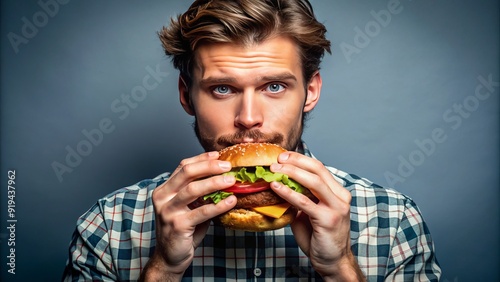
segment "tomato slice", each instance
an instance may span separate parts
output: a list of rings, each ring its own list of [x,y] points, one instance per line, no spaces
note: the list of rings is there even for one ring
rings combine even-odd
[[[254,183],[246,182],[244,183],[238,182],[234,185],[228,188],[223,190],[225,192],[230,192],[238,194],[253,193],[262,191],[266,190],[270,188],[270,184],[268,182],[262,181],[258,181]]]

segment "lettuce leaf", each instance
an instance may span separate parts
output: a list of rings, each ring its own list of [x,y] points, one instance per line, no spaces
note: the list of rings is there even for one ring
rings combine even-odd
[[[249,170],[245,167],[241,168],[236,171],[230,171],[223,174],[226,175],[231,175],[235,177],[237,181],[254,183],[262,179],[267,182],[271,182],[275,181],[280,182],[290,188],[299,193],[303,193],[304,187],[299,183],[291,179],[287,175],[280,173],[275,173],[270,171],[268,167],[256,166],[255,171]],[[217,191],[213,193],[203,197],[204,200],[211,199],[216,204],[227,197],[233,193],[221,191]]]
[[[212,199],[213,202],[216,203],[217,203],[233,194],[233,193],[221,191],[216,191],[216,192],[206,195],[203,198],[203,200]]]

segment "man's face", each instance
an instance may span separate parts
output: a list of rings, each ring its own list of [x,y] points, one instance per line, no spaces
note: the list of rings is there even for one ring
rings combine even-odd
[[[300,141],[303,128],[302,120],[304,113],[313,109],[317,102],[321,86],[321,79],[318,72],[308,83],[304,83],[297,45],[291,40],[284,37],[276,37],[248,47],[226,43],[203,45],[196,50],[191,89],[187,90],[183,83],[179,83],[181,103],[187,112],[195,116],[195,130],[201,144],[207,151],[218,150],[237,143],[248,142],[268,142],[278,144],[289,150],[294,150]]]

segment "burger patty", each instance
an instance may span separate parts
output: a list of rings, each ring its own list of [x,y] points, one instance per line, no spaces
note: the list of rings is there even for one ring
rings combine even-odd
[[[274,205],[286,202],[280,197],[272,190],[268,189],[260,192],[245,194],[236,194],[237,198],[237,203],[235,208],[251,208],[256,207]],[[302,194],[316,202],[317,202],[316,197],[306,188]]]
[[[235,194],[237,198],[237,203],[235,208],[246,208],[246,209],[254,207],[272,205],[278,204],[284,202],[284,200],[278,196],[271,189],[263,191],[254,193],[243,194]],[[190,208],[195,208],[199,207],[203,205],[212,203],[212,199],[204,200],[202,196],[194,202],[190,204]]]
[[[255,207],[274,205],[279,204],[286,201],[280,197],[272,190],[268,189],[260,192],[244,194],[246,193],[235,194],[237,198],[237,202],[235,208],[240,208],[247,209]],[[201,197],[189,205],[192,208],[196,208],[206,204],[209,204],[213,202],[211,199],[207,200],[203,200],[203,197]],[[317,200],[309,190],[305,189],[303,194],[309,198],[316,202]]]
[[[284,200],[278,196],[275,192],[269,189],[261,192],[245,194],[236,194],[237,198],[237,203],[235,208],[250,208],[262,206],[266,206],[279,204],[284,202]]]

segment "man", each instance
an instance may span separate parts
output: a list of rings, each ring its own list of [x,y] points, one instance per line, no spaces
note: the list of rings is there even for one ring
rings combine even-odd
[[[404,281],[411,280],[438,281],[441,271],[435,258],[432,240],[418,209],[411,199],[392,190],[382,188],[366,180],[324,165],[311,154],[301,139],[305,116],[318,104],[322,83],[319,65],[325,51],[330,51],[330,42],[325,38],[326,28],[315,19],[311,6],[306,0],[199,0],[158,34],[166,51],[179,71],[179,99],[184,110],[195,118],[195,132],[206,153],[182,160],[176,170],[117,191],[105,197],[79,219],[70,248],[69,259],[65,274],[65,280],[125,280],[170,281],[207,279],[211,281],[220,279],[239,280],[266,278],[287,280],[300,279],[334,281]],[[230,145],[244,142],[267,142],[279,144],[290,151],[281,154],[270,170],[286,174],[310,190],[319,201],[314,201],[274,181],[271,186],[274,192],[301,211],[291,225],[278,230],[254,233],[228,230],[212,223],[211,219],[235,207],[235,196],[230,196],[218,203],[190,209],[189,204],[204,195],[230,187],[235,183],[234,177],[221,175],[232,168],[228,162],[218,160],[218,151]]]

